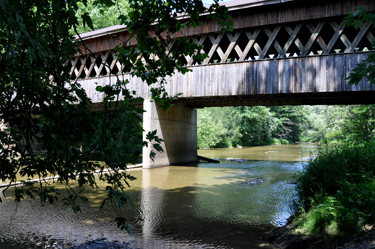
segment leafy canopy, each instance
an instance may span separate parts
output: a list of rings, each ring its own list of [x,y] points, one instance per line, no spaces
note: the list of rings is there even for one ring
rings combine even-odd
[[[70,187],[70,182],[77,182],[80,187],[87,186],[97,188],[96,179],[106,182],[107,199],[102,202],[110,201],[118,214],[117,225],[122,229],[130,230],[120,207],[131,201],[126,194],[125,189],[134,178],[124,171],[127,164],[134,164],[143,146],[152,146],[156,151],[162,149],[158,145],[162,140],[155,136],[156,132],[150,132],[146,137],[149,141],[142,141],[141,136],[142,132],[140,115],[143,111],[135,107],[134,103],[143,101],[125,88],[127,83],[118,79],[116,84],[96,88],[104,97],[102,111],[93,113],[91,108],[92,104],[79,82],[70,81],[70,69],[67,62],[73,57],[82,52],[77,50],[77,43],[82,42],[80,37],[71,36],[73,31],[77,36],[81,19],[83,26],[89,26],[92,30],[94,22],[87,11],[77,16],[80,6],[103,9],[120,6],[118,1],[102,0],[0,0],[0,86],[1,90],[0,101],[0,179],[9,183],[15,183],[20,178],[40,178],[52,175],[58,176],[57,182],[65,184],[68,193],[63,199],[65,204],[71,206],[75,212],[80,211],[79,200],[87,202],[83,190]],[[200,0],[189,0],[167,1],[163,0],[143,1],[128,0],[129,11],[127,17],[124,12],[118,16],[118,23],[127,25],[130,38],[135,37],[138,43],[135,48],[126,47],[126,41],[116,48],[120,61],[131,69],[131,74],[142,79],[147,84],[153,86],[152,91],[153,96],[163,108],[168,108],[173,100],[165,91],[165,77],[176,71],[187,72],[181,60],[184,54],[195,54],[195,58],[200,59],[205,57],[199,53],[200,47],[183,39],[176,40],[172,50],[166,53],[170,36],[177,32],[183,32],[184,27],[200,25],[200,13],[210,12],[209,18],[215,18],[228,29],[231,25],[226,7],[218,5],[217,1],[207,9]],[[57,190],[47,182],[34,183],[26,181],[23,186],[15,188],[15,198],[18,202],[25,197],[40,198],[42,204],[59,200]],[[188,18],[181,20],[176,19],[183,13]],[[36,144],[40,147],[41,154],[35,151]]]

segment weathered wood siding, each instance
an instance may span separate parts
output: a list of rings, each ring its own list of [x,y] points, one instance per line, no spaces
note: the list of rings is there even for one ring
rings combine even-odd
[[[200,98],[210,98],[214,99],[218,97],[231,96],[240,100],[244,97],[250,97],[260,95],[269,95],[315,93],[340,93],[362,91],[374,91],[375,87],[364,79],[357,85],[350,86],[345,79],[356,65],[366,57],[368,53],[355,53],[351,54],[342,54],[322,56],[315,56],[254,61],[220,64],[215,64],[190,67],[192,71],[184,75],[180,73],[176,73],[167,79],[168,83],[166,87],[168,94],[173,95],[178,93],[182,93],[182,98],[196,98],[198,102]],[[128,73],[117,76],[93,78],[79,81],[85,89],[94,103],[102,102],[103,94],[98,94],[95,90],[96,85],[114,84],[118,79],[123,80],[129,79],[128,88],[137,92],[138,95],[144,98],[151,98],[150,88],[138,78],[131,77]]]

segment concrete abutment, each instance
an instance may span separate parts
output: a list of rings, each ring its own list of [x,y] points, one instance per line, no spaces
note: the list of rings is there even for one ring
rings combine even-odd
[[[143,147],[143,168],[152,168],[173,165],[195,162],[197,161],[197,115],[195,109],[176,104],[175,104],[169,109],[165,111],[159,107],[152,99],[145,99],[144,102],[143,127],[144,131],[143,136],[143,141],[146,141],[146,134],[150,131],[157,130],[157,136],[164,140],[161,145],[164,151],[163,153],[157,152],[150,143],[148,147]],[[154,161],[149,157],[152,148],[156,154]]]

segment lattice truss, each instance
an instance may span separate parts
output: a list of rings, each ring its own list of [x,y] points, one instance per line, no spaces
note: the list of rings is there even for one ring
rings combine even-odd
[[[339,53],[351,53],[372,50],[371,43],[374,39],[375,30],[372,25],[365,24],[357,30],[352,27],[347,28],[339,24],[343,20],[329,20],[321,21],[317,20],[303,23],[287,24],[280,26],[274,26],[250,29],[236,30],[232,32],[211,34],[207,34],[200,36],[194,36],[187,38],[191,41],[204,46],[200,52],[209,55],[204,61],[195,61],[190,54],[184,57],[186,66],[242,61],[257,60],[318,55],[325,55]],[[104,76],[111,74],[125,73],[131,70],[124,67],[117,58],[115,52],[111,51],[100,52],[93,55],[84,55],[73,58],[69,61],[71,68],[71,79],[73,80]],[[171,40],[168,50],[173,49],[174,40]]]

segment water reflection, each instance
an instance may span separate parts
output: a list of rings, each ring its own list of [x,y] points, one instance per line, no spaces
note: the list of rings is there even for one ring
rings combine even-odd
[[[302,146],[302,155],[300,146],[265,146],[253,148],[207,150],[199,151],[200,155],[216,158],[243,158],[248,160],[242,163],[227,161],[217,164],[202,163],[195,167],[174,166],[152,169],[130,171],[138,179],[131,183],[132,188],[127,191],[134,203],[134,207],[127,207],[125,211],[135,234],[131,236],[117,229],[113,221],[116,216],[109,206],[99,211],[99,206],[105,195],[105,191],[86,190],[91,202],[89,206],[82,205],[82,214],[76,215],[61,203],[52,206],[40,207],[39,201],[27,200],[18,205],[17,212],[13,217],[15,206],[14,202],[7,199],[0,206],[0,236],[24,233],[30,236],[41,235],[52,236],[67,243],[77,244],[104,236],[110,240],[131,241],[134,248],[277,248],[263,239],[272,226],[284,224],[289,216],[288,200],[294,192],[294,185],[288,183],[296,172],[303,168],[304,162],[296,161],[302,157],[308,157],[311,145]],[[247,186],[242,184],[245,180],[261,176],[266,179],[265,183],[255,186]],[[98,185],[103,190],[105,185]]]

